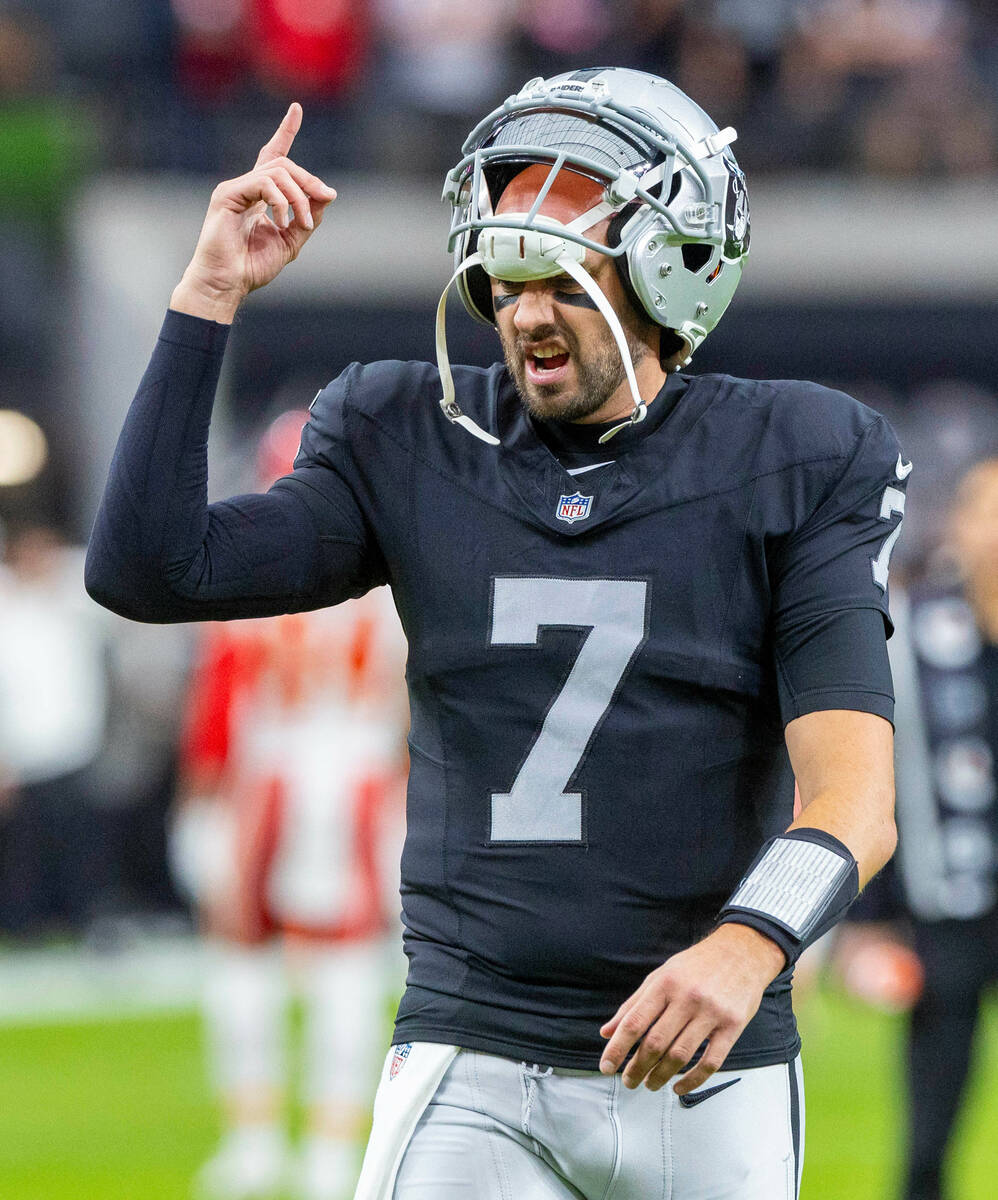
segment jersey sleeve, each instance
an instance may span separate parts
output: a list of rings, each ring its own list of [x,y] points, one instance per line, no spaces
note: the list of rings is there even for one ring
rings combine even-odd
[[[367,567],[359,586],[350,596],[354,598],[387,581],[387,570],[376,545],[376,539],[361,509],[350,481],[356,474],[353,445],[350,438],[348,410],[361,369],[356,362],[318,393],[311,405],[292,473],[277,481],[272,489],[275,493],[293,497],[309,512],[323,544],[363,547],[367,558]]]
[[[872,712],[893,720],[893,690],[885,640],[892,631],[888,602],[888,572],[890,556],[899,535],[911,463],[905,463],[892,429],[878,416],[864,429],[843,468],[839,462],[818,503],[803,524],[785,539],[773,563],[773,645],[783,723],[809,712],[837,708]]]
[[[294,490],[276,485],[266,494],[239,496],[213,505],[207,501],[207,442],[211,413],[228,332],[227,327],[172,311],[167,314],[157,346],[131,406],[118,443],[90,542],[86,572],[87,589],[96,601],[130,619],[155,622],[227,619],[275,614],[321,607],[362,593],[382,579],[383,571],[346,480],[333,469],[314,470],[311,490],[327,497],[321,506],[307,505]]]

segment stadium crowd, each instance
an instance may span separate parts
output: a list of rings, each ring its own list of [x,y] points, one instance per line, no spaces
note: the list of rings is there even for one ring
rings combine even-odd
[[[215,170],[243,160],[256,135],[254,117],[262,97],[284,94],[290,85],[309,107],[310,137],[328,166],[384,167],[384,113],[404,123],[404,169],[438,173],[465,132],[466,117],[532,75],[553,73],[580,61],[627,65],[661,73],[739,128],[741,154],[755,170],[842,169],[894,175],[967,174],[995,168],[998,100],[998,6],[988,0],[647,0],[484,0],[472,7],[457,0],[320,0],[296,5],[274,0],[37,0],[0,5],[0,90],[6,123],[12,114],[84,142],[104,168]]]

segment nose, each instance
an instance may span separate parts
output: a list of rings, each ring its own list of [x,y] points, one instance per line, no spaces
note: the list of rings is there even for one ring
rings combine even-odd
[[[515,328],[523,334],[542,325],[548,326],[554,324],[554,305],[553,290],[545,279],[526,282],[520,292],[514,310],[513,317]]]

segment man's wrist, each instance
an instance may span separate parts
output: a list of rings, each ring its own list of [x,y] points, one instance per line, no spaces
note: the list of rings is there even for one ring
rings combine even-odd
[[[222,324],[231,325],[243,297],[243,293],[217,289],[194,278],[186,272],[172,294],[170,304],[172,310]]]
[[[858,893],[858,870],[856,861],[848,847],[837,838],[821,828],[795,827],[766,842],[718,916],[718,924],[735,923],[747,926],[768,937],[784,951],[788,965],[793,964],[805,948],[819,937],[838,920]]]
[[[766,975],[766,985],[784,971],[787,965],[787,956],[783,948],[774,940],[765,933],[747,924],[742,924],[737,918],[716,926],[711,936],[729,944],[733,952],[749,954],[760,963],[760,974]]]

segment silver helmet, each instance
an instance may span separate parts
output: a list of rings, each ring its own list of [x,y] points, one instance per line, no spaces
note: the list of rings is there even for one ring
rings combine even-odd
[[[634,404],[632,416],[600,437],[604,442],[627,424],[642,421],[646,412],[619,317],[583,264],[587,248],[613,258],[634,304],[654,322],[675,335],[670,346],[663,338],[662,360],[681,352],[686,362],[720,318],[734,294],[750,241],[746,183],[729,146],[737,135],[731,127],[720,130],[704,111],[672,84],[654,75],[623,68],[593,68],[531,81],[476,126],[464,143],[462,157],[446,178],[443,195],[453,207],[449,246],[454,256],[454,272],[437,306],[436,341],[443,393],[440,405],[447,418],[494,446],[499,440],[465,415],[457,404],[446,346],[445,311],[448,289],[456,283],[466,309],[477,320],[495,324],[489,277],[520,281],[570,273],[603,315],[618,346]],[[602,185],[601,201],[566,224],[538,211],[562,168],[584,175]],[[550,167],[528,212],[494,214],[506,184],[532,163]],[[586,233],[609,217],[606,242],[592,240]]]
[[[703,110],[672,83],[648,73],[615,67],[587,69],[531,81],[478,124],[464,143],[462,157],[447,176],[443,194],[453,205],[449,245],[457,267],[479,247],[480,234],[491,227],[538,228],[536,218],[546,187],[526,216],[494,218],[493,211],[506,184],[529,163],[551,163],[550,182],[563,166],[605,184],[604,203],[593,221],[612,214],[609,246],[586,239],[584,231],[559,229],[561,236],[614,257],[634,300],[652,321],[678,334],[690,356],[716,325],[734,294],[749,247],[749,214],[746,182],[729,146],[736,136],[732,128],[720,129]],[[456,282],[465,307],[475,319],[494,324],[491,294],[483,266],[465,271]]]

